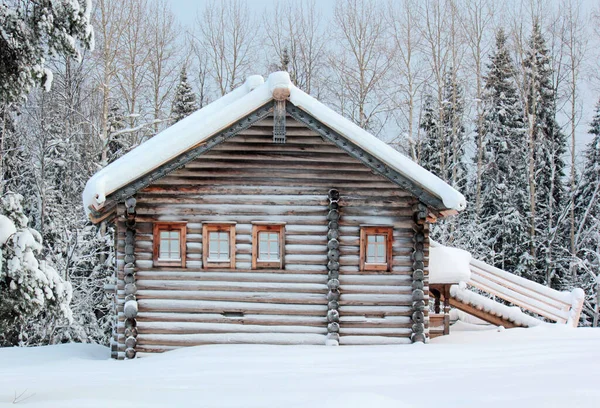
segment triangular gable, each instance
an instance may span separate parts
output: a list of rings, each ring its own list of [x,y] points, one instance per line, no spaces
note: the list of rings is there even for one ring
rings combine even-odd
[[[271,75],[265,84],[260,77],[252,77],[241,87],[167,129],[103,169],[89,180],[83,195],[84,205],[91,219],[97,222],[109,215],[117,203],[204,153],[269,115],[273,109],[273,95],[283,92],[290,97],[286,109],[289,114],[350,155],[358,159],[371,169],[412,194],[438,214],[450,210],[458,211],[464,208],[465,200],[462,195],[440,179],[391,147],[325,106],[291,84],[288,73],[278,72]]]

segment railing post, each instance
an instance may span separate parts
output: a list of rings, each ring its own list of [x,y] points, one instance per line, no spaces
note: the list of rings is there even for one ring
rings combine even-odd
[[[580,315],[582,311],[583,305],[585,298],[585,292],[580,288],[576,288],[571,291],[572,300],[571,307],[569,311],[569,317],[567,323],[573,327],[577,327],[579,322]]]

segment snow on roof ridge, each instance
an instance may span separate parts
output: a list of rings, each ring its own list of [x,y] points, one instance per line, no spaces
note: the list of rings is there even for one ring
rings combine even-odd
[[[383,161],[408,178],[442,200],[446,208],[460,211],[466,207],[465,197],[446,183],[404,155],[304,92],[293,85],[287,72],[279,71],[270,74],[266,82],[260,75],[249,76],[243,85],[163,131],[98,172],[88,180],[83,193],[84,207],[88,216],[92,208],[98,210],[103,207],[107,196],[195,146],[233,122],[243,117],[273,99],[283,99],[289,95],[290,102],[330,126],[366,151]]]
[[[464,196],[444,181],[425,169],[409,158],[349,120],[293,85],[291,89],[290,100],[293,104],[315,117],[352,141],[369,153],[377,157],[414,182],[423,187],[432,194],[439,197],[447,208],[462,211],[466,206],[466,201]]]

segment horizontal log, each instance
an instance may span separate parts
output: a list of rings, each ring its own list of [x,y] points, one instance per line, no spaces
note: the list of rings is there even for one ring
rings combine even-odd
[[[349,328],[342,325],[340,329],[340,337],[345,335],[350,336],[386,336],[401,337],[405,336],[407,337],[412,334],[412,330],[410,327],[402,328],[392,328],[378,327],[374,328],[356,327]]]
[[[378,294],[401,295],[408,295],[412,292],[412,288],[410,284],[401,286],[385,285],[355,285],[341,284],[340,289],[345,296],[352,294]],[[140,286],[138,284],[138,289]]]
[[[138,322],[138,330],[140,335],[155,334],[190,334],[213,333],[305,333],[326,334],[327,330],[326,326],[319,327],[315,326],[289,325],[259,325],[226,323],[207,323],[185,322]]]
[[[138,302],[140,312],[169,312],[192,313],[216,313],[220,314],[227,313],[244,313],[276,315],[325,316],[327,309],[327,305],[307,304],[280,304],[218,301],[201,301],[170,299],[140,299]]]
[[[260,303],[284,304],[289,305],[293,304],[312,305],[327,304],[326,296],[325,294],[277,292],[273,293],[265,292],[251,292],[201,291],[169,290],[138,290],[136,295],[139,300],[148,299],[163,299],[205,301],[245,302]]]
[[[174,194],[183,195],[187,194],[210,195],[236,195],[240,196],[249,195],[318,195],[327,194],[328,189],[325,187],[317,187],[313,185],[271,185],[267,184],[258,186],[249,185],[174,185],[166,183],[162,184],[154,184],[143,189],[139,194],[151,193],[152,194]],[[407,197],[411,194],[401,189],[394,188],[390,188],[389,184],[381,186],[368,186],[358,189],[346,189],[347,194],[353,194],[354,196],[369,197],[378,197],[382,198],[391,197]]]
[[[279,216],[284,216],[288,215],[295,216],[319,216],[326,215],[326,207],[296,205],[284,206],[269,206],[268,209],[263,205],[231,205],[227,204],[215,205],[206,205],[195,203],[193,199],[188,203],[148,204],[142,203],[137,207],[137,215],[159,215],[163,214],[176,215],[194,215],[195,217],[204,216],[224,216],[229,220],[236,221],[236,216],[258,215]],[[272,221],[277,221],[277,219],[272,219]]]
[[[340,325],[345,328],[348,327],[410,327],[413,323],[410,316],[393,316],[381,318],[370,318],[363,316],[340,316]]]
[[[139,201],[147,204],[170,203],[185,203],[189,202],[207,205],[218,205],[226,203],[231,205],[242,204],[247,205],[251,204],[256,205],[298,205],[326,207],[328,203],[326,195],[303,195],[299,194],[293,195],[268,195],[262,194],[258,195],[248,194],[243,195],[237,194],[224,195],[222,194],[195,194],[191,193],[183,194],[176,190],[169,194],[161,194],[145,193],[138,196]]]
[[[166,280],[143,280],[138,278],[136,285],[139,290],[172,290],[195,291],[227,291],[250,292],[282,292],[305,293],[326,293],[327,289],[326,284],[308,283],[272,282],[266,282],[248,281],[244,282],[226,281],[202,281],[178,280],[174,281]],[[388,292],[392,294],[397,292]]]
[[[341,316],[362,316],[370,318],[382,318],[390,316],[411,316],[413,311],[411,306],[370,306],[348,305],[340,305],[339,310]]]
[[[342,286],[347,285],[379,285],[402,286],[410,286],[412,283],[412,278],[407,276],[391,274],[384,274],[378,275],[373,273],[366,275],[354,275],[342,273],[339,280]]]
[[[381,345],[404,344],[408,344],[412,343],[409,337],[396,337],[374,336],[351,336],[347,335],[345,336],[340,336],[340,345]]]
[[[327,321],[326,316],[307,316],[285,315],[264,315],[243,313],[243,315],[195,313],[157,312],[139,312],[137,319],[138,322],[185,322],[210,323],[232,323],[243,324],[266,325],[289,325],[326,327]]]
[[[180,348],[181,347],[175,346],[151,345],[140,345],[139,342],[136,348],[136,358],[144,357],[149,356],[155,353],[160,353],[173,350]]]
[[[208,344],[264,344],[287,345],[289,344],[324,345],[326,336],[321,334],[303,333],[228,333],[224,334],[152,334],[146,335],[140,334],[138,337],[138,342],[140,346],[149,345],[172,346],[194,346]]]
[[[318,284],[326,284],[327,280],[327,275],[291,273],[287,271],[278,271],[275,273],[266,273],[254,271],[243,272],[238,270],[232,271],[200,271],[182,270],[178,271],[168,270],[154,270],[139,270],[136,274],[137,280],[155,280],[176,281],[181,280],[185,281],[204,282],[219,281],[237,283],[250,282],[295,283]]]
[[[312,178],[297,179],[276,177],[272,173],[269,177],[213,177],[195,178],[192,183],[198,186],[207,186],[222,187],[229,188],[231,192],[240,185],[249,186],[260,189],[268,185],[270,189],[276,186],[284,187],[292,184],[299,188],[304,188],[317,194],[334,185],[342,191],[346,190],[367,188],[370,189],[388,189],[392,188],[391,182],[383,180],[379,181],[360,180],[344,179],[342,174],[336,174],[334,178]],[[189,185],[191,180],[182,178],[169,176],[165,177],[156,181],[155,184],[161,186]]]
[[[404,295],[372,294],[348,294],[343,291],[339,301],[341,306],[360,306],[362,305],[367,306],[371,305],[375,306],[378,305],[383,306],[408,305],[412,305],[412,295],[408,294]]]
[[[352,162],[343,163],[311,161],[296,161],[293,159],[288,159],[283,156],[272,157],[268,162],[253,160],[236,159],[229,157],[218,159],[205,157],[204,160],[196,161],[187,164],[184,168],[195,171],[200,171],[204,169],[227,168],[234,167],[238,169],[248,169],[248,170],[269,168],[274,169],[282,168],[286,169],[305,170],[349,171],[355,171],[372,172],[369,168],[365,167],[362,163]]]

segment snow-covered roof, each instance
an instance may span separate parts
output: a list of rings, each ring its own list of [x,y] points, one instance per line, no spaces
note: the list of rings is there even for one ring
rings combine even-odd
[[[461,249],[436,244],[429,247],[429,284],[456,284],[460,282],[468,282],[471,277],[471,273],[470,264],[472,257],[470,253]]]
[[[431,194],[439,198],[447,209],[460,211],[465,208],[466,202],[464,196],[439,178],[423,168],[409,158],[326,106],[293,85],[287,72],[277,72],[270,74],[266,82],[261,76],[250,76],[243,85],[158,134],[98,172],[88,180],[83,193],[83,202],[88,215],[92,210],[99,211],[104,207],[107,198],[110,194],[135,181],[157,168],[202,143],[213,135],[259,108],[273,99],[273,92],[284,89],[289,91],[289,101],[296,106],[328,126],[353,143],[389,166]]]

